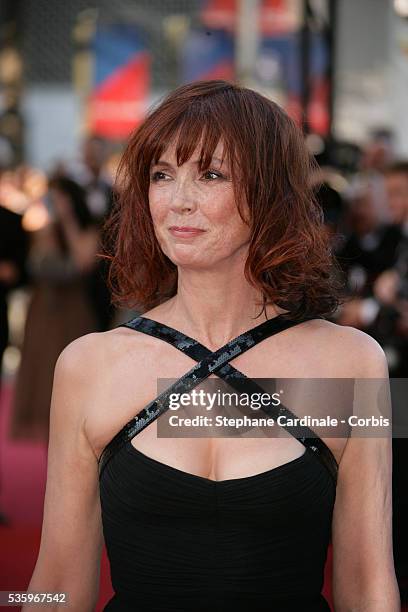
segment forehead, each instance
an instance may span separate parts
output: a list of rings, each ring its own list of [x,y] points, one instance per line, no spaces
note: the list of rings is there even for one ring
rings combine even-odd
[[[178,138],[174,137],[167,147],[164,148],[160,156],[160,160],[173,161],[177,162],[177,153],[180,148],[180,141]],[[189,159],[183,160],[186,163],[194,163],[202,157],[205,158],[205,156],[211,154],[211,151],[206,150],[205,142],[202,139],[191,152]],[[222,161],[225,158],[226,152],[223,140],[220,138],[212,153],[212,158],[217,158]]]

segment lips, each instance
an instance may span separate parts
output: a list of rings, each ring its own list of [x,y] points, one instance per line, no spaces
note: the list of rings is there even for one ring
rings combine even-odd
[[[172,226],[169,228],[173,230],[186,231],[204,231],[203,229],[195,227],[187,226]]]
[[[205,230],[199,228],[188,226],[172,226],[168,229],[176,236],[183,237],[189,237],[193,236],[198,235],[204,232]]]

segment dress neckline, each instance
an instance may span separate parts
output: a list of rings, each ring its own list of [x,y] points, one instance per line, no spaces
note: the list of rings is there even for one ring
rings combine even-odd
[[[109,459],[124,445],[129,449],[128,443],[136,435],[168,409],[168,397],[171,392],[189,391],[212,373],[232,382],[236,378],[250,380],[228,363],[237,356],[243,353],[265,339],[298,324],[322,317],[309,315],[299,320],[293,319],[285,312],[262,322],[231,340],[213,352],[196,340],[168,325],[140,315],[119,326],[127,327],[167,342],[194,359],[197,363],[173,384],[159,395],[146,406],[120,430],[104,449],[98,460],[100,476]],[[319,454],[335,481],[338,467],[337,462],[331,450],[327,447],[326,443],[307,427],[302,427],[301,435],[295,435],[299,442],[314,452]],[[208,482],[219,482],[211,479],[207,479]],[[255,385],[258,391],[258,387],[253,380],[251,385]],[[134,452],[139,450],[131,445]]]
[[[255,482],[259,480],[272,477],[289,469],[294,468],[308,460],[314,453],[309,447],[305,447],[304,452],[299,456],[284,463],[278,465],[274,467],[252,475],[235,478],[217,480],[194,474],[167,464],[144,453],[135,447],[129,439],[124,448],[132,455],[147,464],[176,477],[187,480],[205,483],[211,486],[221,486],[229,484],[243,484],[249,482]]]

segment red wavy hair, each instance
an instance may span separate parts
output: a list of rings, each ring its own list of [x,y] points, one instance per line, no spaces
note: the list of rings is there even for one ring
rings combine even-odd
[[[314,162],[305,145],[302,132],[281,107],[257,92],[225,81],[218,80],[189,83],[174,90],[153,110],[131,136],[120,162],[116,182],[116,200],[111,214],[105,223],[103,235],[104,258],[110,260],[108,282],[114,304],[145,311],[172,297],[177,291],[177,268],[162,251],[155,236],[148,201],[150,169],[170,143],[175,139],[178,166],[188,160],[198,145],[201,149],[200,171],[206,170],[219,140],[223,141],[225,154],[231,169],[238,211],[243,219],[242,201],[248,205],[251,236],[244,272],[246,279],[262,293],[264,305],[273,303],[288,311],[291,319],[312,315],[323,316],[332,313],[340,303],[341,285],[338,265],[332,254],[329,236],[324,227],[322,210],[314,198],[310,177]]]

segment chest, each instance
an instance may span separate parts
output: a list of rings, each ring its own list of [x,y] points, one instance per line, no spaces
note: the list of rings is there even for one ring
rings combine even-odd
[[[242,435],[238,435],[230,430],[228,434],[214,428],[210,431],[206,428],[191,429],[183,434],[162,426],[164,420],[168,423],[170,409],[138,434],[131,441],[134,448],[152,458],[182,471],[213,480],[219,480],[250,476],[278,466],[301,456],[305,447],[282,428],[261,430],[254,427]],[[197,363],[186,355],[163,343],[159,343],[153,339],[148,339],[137,351],[129,350],[117,360],[108,377],[102,376],[97,399],[91,403],[99,410],[91,410],[87,419],[87,433],[98,458],[105,447],[120,430],[162,391],[192,368]],[[230,362],[233,367],[258,383],[275,381],[275,386],[283,386],[291,409],[298,415],[316,410],[316,403],[311,395],[301,390],[301,381],[293,381],[294,377],[302,379],[322,374],[323,355],[314,346],[314,351],[299,351],[299,342],[286,338],[284,343],[276,337],[271,338]],[[342,456],[344,441],[334,439],[326,441],[338,460]],[[215,391],[219,377],[212,374],[208,380],[211,384],[211,392]],[[321,399],[321,410],[325,411],[325,403],[337,395],[326,391],[327,399]],[[326,347],[325,357],[325,376],[329,371]],[[259,409],[254,417],[267,416]],[[208,412],[203,406],[202,415],[208,417]],[[201,412],[199,406],[194,414]]]

